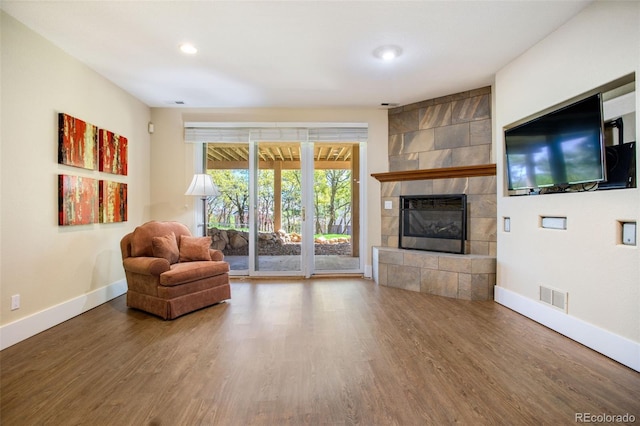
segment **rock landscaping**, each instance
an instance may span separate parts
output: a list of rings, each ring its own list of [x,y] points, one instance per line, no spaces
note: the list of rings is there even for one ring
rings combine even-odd
[[[258,255],[299,255],[301,251],[301,235],[297,233],[289,233],[282,230],[276,232],[262,233],[258,233]],[[248,255],[248,249],[249,233],[247,232],[230,229],[226,230],[215,228],[208,228],[208,235],[212,237],[212,243],[211,248],[221,250],[225,255],[232,256],[244,256]],[[344,237],[328,239],[321,237],[314,239],[314,251],[316,255],[352,255],[350,238],[346,236]]]

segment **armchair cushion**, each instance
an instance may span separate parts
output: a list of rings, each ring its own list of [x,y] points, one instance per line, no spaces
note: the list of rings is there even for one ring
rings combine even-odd
[[[160,275],[160,284],[163,286],[173,286],[209,277],[227,273],[229,272],[229,263],[220,261],[191,261],[193,262],[177,263],[172,265],[170,270],[165,272]]]
[[[154,257],[159,257],[164,258],[171,264],[177,263],[179,259],[179,250],[177,241],[174,231],[169,234],[164,236],[154,237],[152,239],[152,245],[153,253]]]
[[[180,238],[179,251],[179,262],[202,261],[211,261],[210,249],[211,243],[211,237],[197,237],[183,236]]]

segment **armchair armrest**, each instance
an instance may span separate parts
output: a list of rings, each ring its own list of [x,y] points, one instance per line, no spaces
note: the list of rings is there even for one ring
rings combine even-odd
[[[153,257],[129,257],[123,260],[123,266],[126,271],[147,275],[159,275],[164,272],[170,270],[170,264],[166,259]]]
[[[210,254],[212,262],[213,261],[223,261],[224,259],[224,255],[222,251],[215,249],[209,249]]]

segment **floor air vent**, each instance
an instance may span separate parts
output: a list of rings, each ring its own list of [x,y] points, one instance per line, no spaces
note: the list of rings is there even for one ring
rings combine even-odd
[[[565,292],[550,288],[542,286],[540,286],[540,293],[539,297],[540,301],[567,312],[567,302],[568,296],[567,292]]]

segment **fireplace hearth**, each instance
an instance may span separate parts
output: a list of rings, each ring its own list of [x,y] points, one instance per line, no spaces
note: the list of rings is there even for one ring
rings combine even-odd
[[[467,235],[466,194],[454,194],[452,195],[436,195],[404,196],[400,197],[400,211],[399,248],[431,251],[464,254]]]

